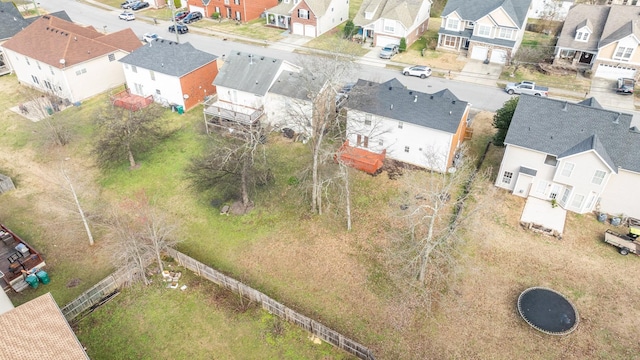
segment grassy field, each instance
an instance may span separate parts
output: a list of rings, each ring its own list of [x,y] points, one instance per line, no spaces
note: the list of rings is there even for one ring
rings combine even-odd
[[[2,117],[0,121],[0,169],[17,179],[18,190],[1,195],[0,220],[44,250],[53,282],[37,291],[50,289],[61,306],[109,271],[109,239],[98,230],[97,246],[89,248],[76,222],[56,222],[54,227],[51,218],[69,212],[54,180],[62,158],[69,157],[77,178],[103,203],[116,204],[142,191],[181,224],[181,251],[231,275],[274,298],[371,348],[378,359],[472,358],[510,359],[528,357],[576,359],[592,358],[627,359],[635,357],[640,350],[636,335],[639,329],[633,310],[640,293],[640,279],[632,275],[640,271],[640,261],[634,257],[623,257],[601,240],[606,225],[598,223],[592,215],[569,214],[562,241],[522,230],[518,222],[525,200],[503,191],[493,191],[493,181],[504,149],[492,147],[483,166],[492,169],[492,178],[483,181],[485,191],[476,196],[482,209],[464,231],[466,243],[455,251],[458,265],[451,274],[449,287],[437,296],[437,304],[429,311],[400,296],[399,285],[389,278],[386,257],[395,225],[400,222],[397,197],[413,190],[403,179],[391,180],[385,172],[375,177],[351,171],[354,228],[345,232],[343,204],[335,198],[322,216],[310,214],[306,188],[288,184],[292,175],[303,180],[308,161],[308,148],[275,134],[268,139],[269,156],[276,179],[274,186],[252,189],[256,208],[245,216],[222,216],[211,204],[218,194],[193,192],[184,180],[183,170],[190,157],[200,152],[208,138],[202,132],[202,114],[198,107],[183,116],[167,114],[176,132],[154,151],[139,157],[141,168],[131,172],[126,164],[107,172],[98,172],[88,154],[92,131],[90,110],[101,104],[101,98],[86,102],[80,107],[67,110],[75,128],[75,142],[62,149],[49,148],[42,139],[43,124],[33,124],[5,109],[21,101],[14,76],[0,78]],[[129,290],[81,322],[77,330],[83,344],[98,357],[120,348],[123,359],[149,354],[149,358],[205,357],[219,351],[223,358],[246,358],[263,353],[272,358],[341,357],[341,353],[325,355],[326,347],[309,349],[305,335],[285,335],[293,343],[274,348],[256,333],[265,333],[264,313],[251,309],[239,314],[229,311],[228,300],[210,302],[219,313],[201,305],[213,290],[200,279],[188,277],[186,293],[153,286]],[[582,319],[577,331],[566,337],[547,337],[530,328],[514,311],[518,293],[530,286],[548,286],[563,293],[574,302]],[[473,153],[481,153],[492,134],[491,113],[478,113],[473,120],[474,137],[469,143]],[[75,278],[83,279],[80,286],[69,288],[65,285]],[[224,317],[229,321],[220,323],[223,332],[209,325]],[[251,350],[248,356],[236,348],[239,343]],[[36,295],[32,292],[19,298],[18,303]],[[423,172],[415,172],[414,176],[429,176]]]

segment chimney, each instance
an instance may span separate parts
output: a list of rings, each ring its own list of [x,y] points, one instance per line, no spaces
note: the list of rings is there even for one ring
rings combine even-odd
[[[418,96],[416,95],[414,95],[414,103],[417,102],[418,98]]]

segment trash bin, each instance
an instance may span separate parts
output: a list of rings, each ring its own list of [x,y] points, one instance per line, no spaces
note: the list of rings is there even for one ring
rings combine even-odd
[[[48,115],[52,115],[53,113],[53,109],[50,107],[46,107],[46,111]]]
[[[34,289],[38,287],[39,283],[38,278],[37,276],[33,274],[29,274],[25,279],[25,280],[30,287],[34,288]]]
[[[599,222],[605,222],[607,218],[607,214],[603,213],[599,213],[597,218]]]
[[[180,105],[177,105],[176,108],[177,113],[179,114],[183,114],[184,112],[184,107]]]
[[[40,282],[45,285],[49,283],[50,281],[50,279],[46,271],[42,270],[41,270],[37,272],[36,275]]]

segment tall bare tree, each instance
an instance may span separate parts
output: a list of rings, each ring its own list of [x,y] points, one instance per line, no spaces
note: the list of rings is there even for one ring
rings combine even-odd
[[[152,104],[145,108],[134,111],[116,106],[110,102],[96,114],[96,124],[99,130],[99,134],[92,152],[96,155],[98,164],[104,167],[128,159],[131,169],[137,166],[135,156],[149,149],[166,135],[162,125],[161,120],[164,109],[156,104]]]

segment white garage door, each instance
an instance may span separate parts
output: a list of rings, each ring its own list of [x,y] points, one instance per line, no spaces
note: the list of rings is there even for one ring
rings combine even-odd
[[[293,34],[296,35],[304,35],[304,25],[300,23],[294,23],[293,26]]]
[[[200,12],[204,17],[205,11],[203,7],[201,7],[191,5],[189,5],[189,11],[192,12]]]
[[[636,69],[625,67],[618,67],[604,64],[600,64],[596,70],[595,77],[603,78],[608,79],[616,79],[625,77],[627,78],[631,78],[635,77]]]
[[[305,36],[312,37],[316,37],[315,28],[315,26],[311,25],[305,25]]]
[[[497,49],[493,49],[491,52],[490,62],[492,63],[505,64],[507,59],[507,52],[504,50]]]
[[[393,37],[383,36],[378,35],[376,38],[376,46],[385,46],[390,44],[394,44],[399,45],[399,39]]]
[[[471,59],[481,60],[485,60],[487,59],[488,51],[488,47],[474,46],[472,49],[471,55]]]

